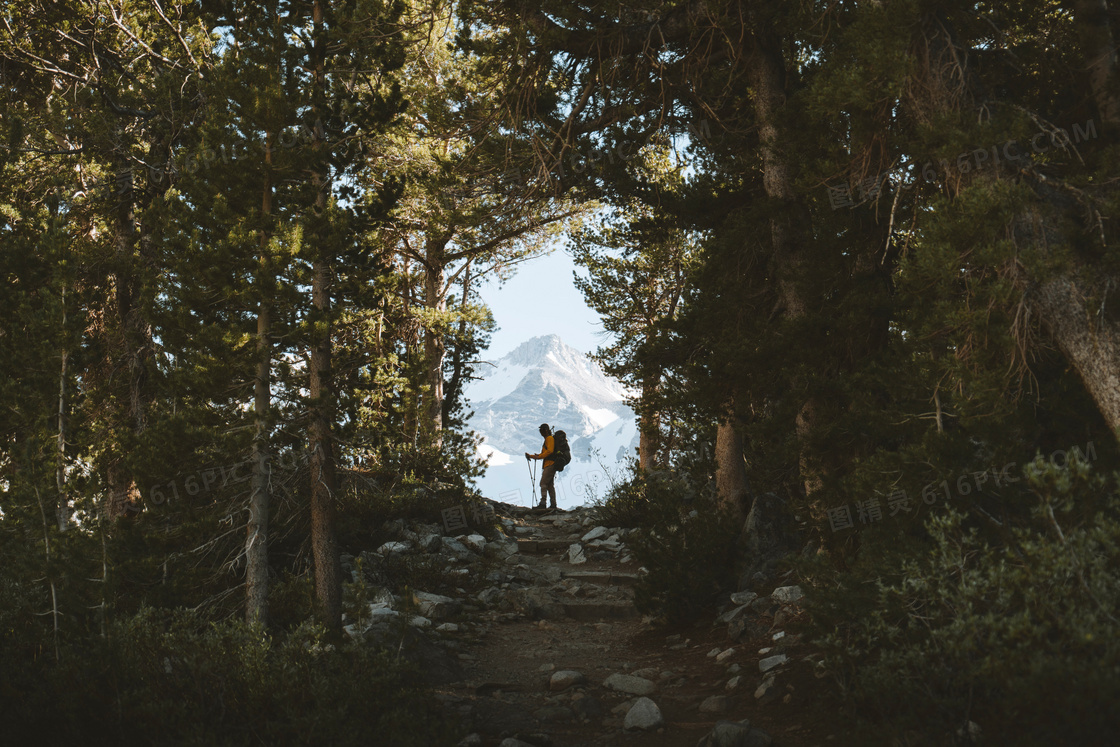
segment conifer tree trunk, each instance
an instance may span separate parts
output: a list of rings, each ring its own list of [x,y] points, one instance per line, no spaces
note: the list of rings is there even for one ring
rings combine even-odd
[[[426,248],[425,275],[425,306],[429,312],[434,312],[437,317],[425,328],[424,349],[428,391],[425,399],[424,416],[424,428],[432,446],[439,448],[442,443],[444,384],[443,375],[443,365],[446,352],[446,345],[442,329],[442,318],[446,310],[446,299],[445,288],[446,278],[444,253],[447,242],[441,238],[435,238],[428,241]]]
[[[750,491],[744,464],[744,455],[742,439],[730,418],[720,422],[717,429],[715,448],[715,456],[717,464],[716,480],[717,492],[720,506],[731,515],[736,523],[741,524],[745,518],[750,500]]]
[[[66,386],[68,362],[68,351],[64,343],[60,353],[59,397],[58,410],[57,457],[56,472],[56,483],[58,494],[58,500],[56,508],[56,520],[60,532],[65,532],[69,527],[70,515],[68,497],[66,487],[66,475],[65,470],[67,433],[66,428]],[[66,325],[66,288],[64,284],[61,292],[63,309],[62,318],[62,327],[65,335]]]
[[[270,133],[266,135],[265,160],[265,177],[262,197],[260,241],[260,267],[258,283],[261,295],[258,306],[257,327],[257,368],[254,386],[254,410],[255,432],[252,444],[252,471],[246,546],[247,567],[246,576],[246,621],[266,626],[268,621],[267,597],[268,591],[268,551],[270,507],[270,474],[268,445],[271,383],[271,289],[274,281],[269,260],[269,244],[271,236],[267,223],[272,213],[271,151],[272,137]]]
[[[332,377],[331,274],[328,259],[327,236],[319,235],[312,265],[312,302],[315,319],[310,361],[310,395],[312,402],[310,430],[311,464],[311,536],[315,573],[316,602],[322,620],[332,638],[341,638],[341,567],[336,535],[336,465],[332,429],[335,416],[335,401]],[[314,110],[321,115],[321,101],[325,93],[325,32],[323,26],[325,0],[314,0],[313,15],[315,40],[313,48],[313,68],[315,77]],[[318,219],[325,217],[330,179],[324,144],[320,139],[315,145],[321,155],[314,178],[317,194],[315,207]]]
[[[656,393],[658,385],[658,380],[652,378],[644,381],[641,397],[644,405],[639,420],[639,469],[643,472],[649,472],[656,468],[660,437],[660,421],[659,414],[649,405]]]
[[[801,282],[806,260],[806,237],[803,228],[810,224],[807,211],[797,198],[789,165],[784,149],[789,141],[778,121],[786,100],[785,89],[786,72],[779,42],[769,30],[763,28],[766,20],[755,18],[754,23],[755,41],[748,57],[748,75],[751,83],[763,165],[763,185],[767,195],[777,203],[770,220],[771,238],[779,295],[784,317],[788,320],[800,319],[806,315],[808,307]],[[820,471],[808,443],[820,410],[811,397],[803,403],[796,416],[795,426],[800,450],[799,463],[805,495],[810,499],[821,487]]]

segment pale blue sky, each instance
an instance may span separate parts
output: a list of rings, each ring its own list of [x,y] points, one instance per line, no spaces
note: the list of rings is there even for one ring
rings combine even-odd
[[[501,357],[532,337],[547,334],[556,334],[568,345],[585,353],[592,353],[604,340],[598,314],[586,305],[581,293],[573,285],[573,276],[576,266],[560,242],[551,254],[518,264],[514,277],[500,286],[496,280],[490,280],[480,286],[479,295],[492,311],[499,329],[493,334],[490,347],[482,353],[484,358],[494,360]]]

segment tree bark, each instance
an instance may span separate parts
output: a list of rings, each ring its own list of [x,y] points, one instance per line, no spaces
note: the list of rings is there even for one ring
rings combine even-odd
[[[445,241],[437,238],[428,240],[425,255],[425,307],[434,316],[426,327],[424,338],[424,350],[428,391],[425,398],[424,417],[424,430],[432,446],[438,449],[442,444],[444,384],[443,367],[446,350],[443,329],[443,319],[446,309]]]
[[[639,420],[639,469],[643,472],[648,472],[657,468],[657,456],[660,445],[660,420],[659,413],[649,405],[656,393],[659,382],[655,380],[647,380],[643,384],[641,399],[643,404]]]
[[[266,137],[265,160],[265,177],[262,197],[258,286],[261,296],[258,305],[256,350],[257,354],[257,370],[254,385],[254,410],[255,432],[252,444],[252,459],[253,465],[246,544],[247,569],[246,574],[246,621],[251,624],[268,625],[268,553],[270,506],[269,427],[271,378],[271,290],[274,279],[270,268],[269,245],[271,234],[268,224],[272,211],[273,188],[271,178],[271,133]]]
[[[332,639],[341,639],[341,567],[336,535],[336,465],[332,430],[335,414],[335,401],[332,376],[331,280],[328,259],[329,247],[323,245],[327,237],[317,236],[319,242],[312,265],[312,303],[314,311],[314,337],[311,349],[309,390],[312,403],[310,430],[311,465],[311,536],[315,573],[316,604],[322,621]],[[313,48],[315,83],[314,99],[318,102],[325,92],[325,36],[323,28],[324,0],[315,0],[313,15],[316,42]],[[329,183],[329,168],[323,156],[314,179],[317,189],[316,206],[317,218],[321,219],[326,214]],[[324,149],[324,143],[318,142],[317,149]]]
[[[751,494],[746,474],[742,439],[731,419],[720,421],[717,430],[715,449],[715,456],[717,464],[716,481],[718,499],[721,507],[731,515],[736,524],[742,524],[748,509]]]
[[[64,341],[60,355],[60,359],[57,448],[56,481],[58,496],[56,508],[56,520],[60,532],[65,532],[69,527],[70,517],[69,504],[66,486],[66,442],[67,438],[66,425],[66,388],[68,361],[68,351]],[[62,289],[62,327],[64,336],[66,332],[66,289],[65,284]]]

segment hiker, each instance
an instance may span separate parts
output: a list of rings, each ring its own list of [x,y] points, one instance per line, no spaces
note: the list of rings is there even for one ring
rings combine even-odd
[[[525,453],[526,459],[538,459],[543,460],[542,470],[540,482],[541,494],[539,509],[547,508],[545,501],[546,491],[549,496],[552,510],[557,508],[554,480],[556,471],[556,466],[552,457],[555,450],[555,441],[548,424],[542,424],[539,429],[540,434],[545,438],[541,454],[533,454]]]

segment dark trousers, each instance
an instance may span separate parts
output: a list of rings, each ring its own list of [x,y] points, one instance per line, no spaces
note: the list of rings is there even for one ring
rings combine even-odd
[[[556,492],[554,484],[554,480],[556,472],[556,466],[553,462],[552,464],[543,465],[540,482],[541,493],[540,506],[545,505],[546,492],[550,500],[550,505],[553,509],[557,507],[556,498]]]

